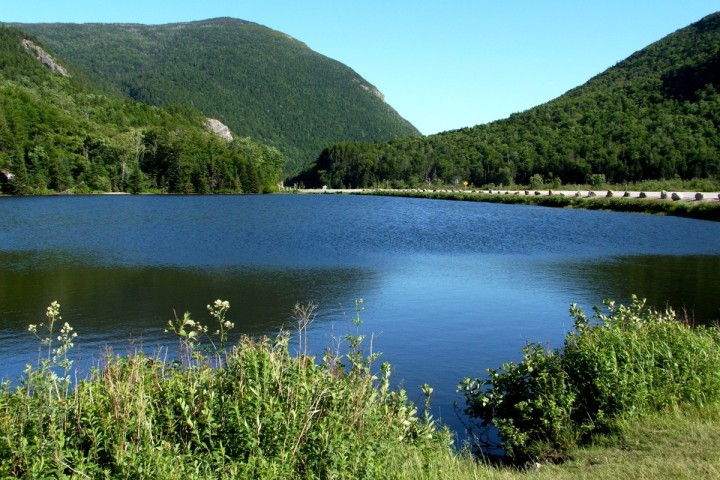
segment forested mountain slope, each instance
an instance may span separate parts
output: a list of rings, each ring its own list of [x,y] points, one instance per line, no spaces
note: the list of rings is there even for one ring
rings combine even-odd
[[[251,22],[228,18],[164,25],[96,24],[15,24],[19,28],[35,35],[71,64],[84,71],[95,80],[110,85],[134,99],[153,105],[180,104],[193,107],[208,116],[219,119],[239,135],[250,136],[279,149],[290,159],[286,171],[295,172],[313,161],[324,147],[340,141],[382,141],[404,136],[419,135],[418,131],[385,103],[380,92],[348,67],[315,52],[302,43],[284,34]]]
[[[210,131],[205,117],[195,110],[182,107],[162,108],[150,106],[131,100],[104,95],[84,76],[66,65],[37,40],[16,29],[0,26],[0,193],[21,194],[107,192],[261,192],[275,189],[286,159],[279,152],[248,138],[242,138],[229,142]]]
[[[720,14],[713,14],[660,40],[557,99],[497,122],[421,138],[407,138],[389,142],[336,144],[324,150],[313,167],[300,178],[307,186],[319,184],[360,187],[380,184],[415,185],[437,182],[452,183],[467,181],[477,186],[489,184],[527,184],[533,175],[542,175],[545,180],[566,183],[589,183],[593,175],[604,175],[608,181],[618,183],[651,179],[718,177],[720,171]]]

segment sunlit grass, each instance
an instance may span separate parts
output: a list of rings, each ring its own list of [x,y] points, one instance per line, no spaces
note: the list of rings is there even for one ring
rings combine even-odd
[[[641,420],[623,421],[618,424],[619,432],[612,437],[597,438],[593,446],[575,449],[569,452],[569,461],[559,465],[546,464],[532,469],[526,474],[519,474],[514,478],[541,479],[581,479],[614,480],[619,478],[632,479],[686,479],[691,480],[720,478],[720,406],[712,405],[699,408],[686,406],[669,412],[655,414]]]

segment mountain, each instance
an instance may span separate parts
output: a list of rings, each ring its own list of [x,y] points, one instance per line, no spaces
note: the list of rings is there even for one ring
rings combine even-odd
[[[357,187],[392,184],[396,186],[469,182],[477,186],[492,184],[528,184],[535,175],[550,183],[592,184],[600,178],[615,183],[655,179],[720,178],[720,13],[716,13],[670,35],[651,45],[555,100],[496,122],[420,138],[405,138],[388,142],[335,144],[324,150],[313,167],[299,177],[306,185],[351,186]]]
[[[345,65],[314,52],[304,44],[284,34],[254,23],[230,18],[218,18],[204,21],[159,25],[113,24],[13,24],[19,28],[36,36],[68,62],[94,80],[139,101],[153,105],[180,104],[193,107],[209,117],[217,118],[241,136],[250,136],[279,149],[290,159],[286,170],[293,173],[313,161],[324,147],[340,141],[378,141],[420,134],[417,130],[386,103],[377,89]]]
[[[219,136],[220,126],[196,111],[185,107],[154,107],[125,98],[105,95],[86,75],[67,64],[38,40],[17,29],[0,26],[0,193],[19,194],[113,192],[261,192],[276,189],[285,160],[280,152],[248,138],[229,139]]]

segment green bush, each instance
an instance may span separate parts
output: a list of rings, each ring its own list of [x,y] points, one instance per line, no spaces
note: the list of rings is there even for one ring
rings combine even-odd
[[[564,361],[566,371],[578,386],[575,417],[577,422],[594,418],[596,423],[611,416],[640,414],[684,403],[700,405],[720,399],[720,357],[717,353],[720,340],[717,329],[698,327],[693,329],[679,320],[671,309],[662,312],[646,307],[645,302],[634,297],[630,306],[624,306],[605,301],[610,315],[605,315],[597,308],[595,315],[596,323],[591,324],[577,307],[573,306],[572,313],[575,319],[576,331],[568,334],[565,344]]]
[[[606,184],[606,176],[603,174],[590,174],[588,177],[588,183],[594,188],[601,188],[605,186]]]
[[[544,186],[544,180],[542,175],[538,173],[535,174],[530,177],[530,182],[529,184],[531,189],[537,190],[543,188]]]
[[[468,416],[479,421],[479,427],[484,430],[491,425],[496,427],[506,452],[513,457],[524,457],[533,442],[541,439],[559,440],[571,432],[571,418],[575,398],[575,394],[567,376],[563,370],[562,359],[558,352],[551,351],[538,344],[528,344],[523,350],[523,359],[520,363],[511,362],[505,363],[498,369],[488,369],[488,378],[484,381],[465,379],[458,388],[465,394],[467,407],[464,412]]]
[[[564,350],[550,350],[538,344],[528,344],[523,351],[524,357],[520,362],[503,364],[498,370],[490,369],[486,380],[466,378],[459,386],[465,397],[465,413],[481,428],[496,427],[506,453],[518,459],[550,455],[557,450],[562,451],[582,438],[608,429],[616,418],[641,415],[683,404],[702,405],[720,400],[720,335],[717,329],[701,327],[693,328],[679,321],[672,309],[660,312],[646,306],[645,301],[633,296],[631,306],[617,306],[611,301],[605,302],[609,314],[596,307],[593,322],[589,321],[581,310],[573,304],[570,311],[575,320],[575,329],[566,336]]]

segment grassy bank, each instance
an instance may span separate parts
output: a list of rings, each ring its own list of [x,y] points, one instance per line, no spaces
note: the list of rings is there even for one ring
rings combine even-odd
[[[466,201],[542,206],[558,208],[576,208],[677,216],[714,221],[720,221],[720,202],[716,201],[693,202],[636,198],[612,197],[597,196],[592,197],[553,195],[525,195],[486,193],[471,193],[460,191],[449,192],[445,191],[377,190],[368,190],[361,193],[374,195]]]
[[[71,352],[76,335],[69,323],[62,322],[59,305],[52,303],[42,324],[29,326],[45,355],[37,368],[28,368],[16,387],[5,383],[0,391],[0,477],[49,478],[323,478],[437,479],[628,478],[715,478],[720,470],[720,333],[715,329],[690,329],[670,312],[658,313],[636,301],[628,307],[609,305],[610,315],[597,314],[593,322],[573,307],[576,330],[569,334],[563,351],[550,351],[539,345],[527,345],[524,360],[491,370],[486,378],[461,382],[470,420],[498,427],[504,447],[518,462],[513,466],[494,466],[452,446],[452,435],[428,414],[432,388],[424,385],[425,404],[414,406],[402,389],[390,388],[390,366],[363,350],[364,338],[357,330],[345,336],[345,346],[327,350],[322,359],[304,355],[304,333],[313,316],[313,305],[297,306],[294,313],[297,354],[291,354],[287,333],[273,338],[244,338],[228,347],[228,333],[235,326],[225,318],[230,304],[219,300],[208,306],[212,326],[196,321],[188,314],[167,322],[168,335],[176,335],[182,344],[180,358],[169,360],[138,354],[121,357],[110,354],[87,378],[71,381]],[[359,328],[362,305],[359,301],[355,323]],[[558,466],[546,459],[563,460]]]
[[[720,478],[720,409],[717,404],[700,407],[686,407],[653,414],[645,418],[619,422],[616,434],[596,438],[591,445],[571,450],[567,461],[561,464],[544,464],[539,468],[532,468],[525,474],[513,475],[512,478],[525,479],[561,479],[573,480],[577,479],[610,480],[625,478],[691,480]]]
[[[571,449],[566,460],[561,463],[544,462],[540,463],[533,462],[523,467],[503,466],[491,466],[460,457],[448,458],[446,471],[435,477],[407,477],[412,478],[426,478],[508,480],[615,480],[619,478],[655,480],[699,480],[720,478],[720,405],[715,404],[700,408],[688,406],[652,414],[640,419],[618,421],[614,433],[595,437],[589,444]]]

